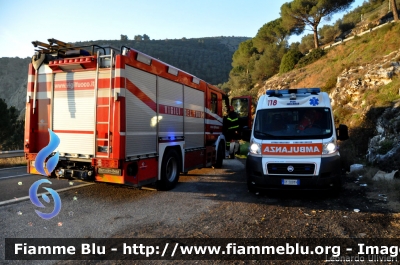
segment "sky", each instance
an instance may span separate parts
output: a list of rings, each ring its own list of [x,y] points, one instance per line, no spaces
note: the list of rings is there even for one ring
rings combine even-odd
[[[25,58],[34,55],[34,48],[31,42],[37,40],[47,43],[47,39],[54,38],[66,42],[101,40],[120,40],[121,34],[127,35],[129,39],[133,39],[135,35],[147,34],[151,39],[172,39],[226,36],[254,37],[263,25],[280,17],[280,8],[287,0],[189,0],[75,0],[61,1],[39,0],[0,0],[0,57],[16,57]],[[324,24],[332,24],[345,13],[334,15],[331,21]],[[350,10],[362,4],[364,0],[355,0]],[[301,37],[292,37],[289,41],[301,41]]]

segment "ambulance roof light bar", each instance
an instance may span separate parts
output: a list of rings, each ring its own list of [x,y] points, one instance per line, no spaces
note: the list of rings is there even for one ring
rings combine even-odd
[[[287,95],[294,94],[298,95],[303,94],[312,94],[316,95],[316,94],[320,93],[320,88],[302,88],[300,89],[293,89],[275,90],[267,90],[266,93],[269,97],[279,97],[283,95]]]

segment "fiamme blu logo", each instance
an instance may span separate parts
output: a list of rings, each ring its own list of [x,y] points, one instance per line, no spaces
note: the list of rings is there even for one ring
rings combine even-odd
[[[49,144],[39,151],[36,158],[35,163],[35,167],[37,171],[41,174],[45,176],[50,176],[52,172],[55,168],[58,162],[59,156],[58,150],[53,156],[49,157],[60,144],[60,140],[58,136],[50,129],[48,129],[50,138]],[[44,187],[43,188],[48,191],[53,198],[54,202],[54,210],[50,213],[44,213],[38,210],[34,210],[40,217],[47,220],[57,216],[61,209],[61,200],[58,193],[54,190],[50,188]],[[29,196],[32,203],[36,206],[42,208],[46,208],[39,199],[37,194],[39,186],[44,183],[53,184],[47,179],[41,179],[32,184],[29,190]],[[42,194],[42,198],[46,203],[50,203],[50,199],[46,194]]]

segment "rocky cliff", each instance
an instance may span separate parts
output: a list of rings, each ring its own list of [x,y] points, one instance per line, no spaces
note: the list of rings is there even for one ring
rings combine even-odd
[[[0,58],[0,65],[3,65],[0,68],[0,98],[4,99],[9,107],[13,106],[20,111],[20,117],[22,118],[24,115],[27,82],[28,70],[28,65],[32,59],[28,58],[6,58],[2,57],[4,58]]]
[[[333,108],[345,108],[351,112],[357,114],[359,118],[350,121],[357,124],[364,119],[374,106],[372,101],[374,97],[366,97],[366,93],[381,95],[383,94],[382,88],[392,82],[394,77],[398,76],[400,72],[400,49],[368,64],[346,69],[338,76],[336,86],[330,94],[332,100]],[[375,164],[387,171],[396,170],[400,169],[400,100],[395,100],[388,106],[380,106],[382,114],[375,120],[374,136],[369,140],[366,155],[366,161]],[[394,87],[393,91],[400,95],[400,87]]]

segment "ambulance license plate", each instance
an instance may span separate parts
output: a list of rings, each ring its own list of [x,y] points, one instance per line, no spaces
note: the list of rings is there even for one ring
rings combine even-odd
[[[300,185],[300,180],[294,179],[282,179],[282,185]]]

